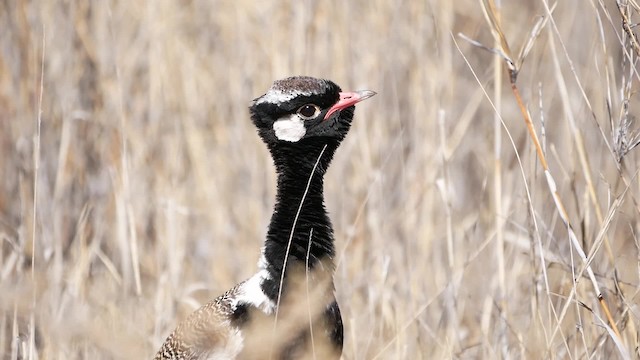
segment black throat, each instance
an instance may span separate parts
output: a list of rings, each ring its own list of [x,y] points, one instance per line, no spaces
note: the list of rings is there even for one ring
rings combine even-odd
[[[333,232],[332,226],[324,205],[323,192],[323,177],[339,144],[338,140],[326,138],[308,138],[296,143],[277,143],[268,145],[273,158],[277,173],[277,192],[275,206],[265,242],[264,257],[266,268],[270,276],[262,284],[264,293],[272,299],[277,300],[283,268],[285,271],[285,279],[292,264],[303,269],[307,266],[312,269],[321,261],[331,260],[335,255]]]

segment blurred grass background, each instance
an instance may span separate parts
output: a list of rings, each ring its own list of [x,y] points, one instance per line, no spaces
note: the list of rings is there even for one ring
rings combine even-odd
[[[630,144],[640,128],[636,122],[638,82],[637,63],[614,0],[559,2],[523,65],[517,82],[534,122],[571,221],[587,254],[603,229],[612,254],[604,246],[595,248],[592,265],[621,334],[619,350],[599,319],[605,319],[590,283],[577,275],[583,266],[568,240],[503,69],[495,70],[494,55],[461,39],[459,32],[492,48],[493,38],[479,2],[470,0],[393,2],[380,0],[336,1],[100,1],[6,0],[0,6],[0,357],[6,359],[149,359],[179,319],[253,273],[274,200],[275,180],[270,158],[247,117],[250,100],[264,93],[275,79],[301,74],[331,79],[347,90],[372,89],[379,95],[358,106],[355,121],[326,178],[326,201],[336,229],[338,264],[335,282],[346,333],[343,359],[531,358],[570,359],[608,359],[639,356],[640,193],[638,148],[617,159],[624,139]],[[502,1],[502,28],[514,52],[525,42],[538,18],[547,14],[543,1]],[[589,167],[580,162],[573,119],[584,141]],[[497,104],[506,128],[496,127],[496,113],[489,100]],[[631,6],[631,21],[640,19]]]

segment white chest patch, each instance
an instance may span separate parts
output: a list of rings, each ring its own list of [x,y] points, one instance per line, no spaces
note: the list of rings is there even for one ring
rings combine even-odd
[[[282,117],[274,122],[273,127],[276,137],[280,140],[292,142],[296,142],[303,138],[306,133],[306,129],[304,125],[304,121],[296,114],[291,114],[291,115]]]
[[[270,277],[267,270],[260,270],[260,271],[243,283],[241,286],[233,304],[234,309],[239,304],[250,304],[261,310],[266,314],[270,314],[274,312],[276,305],[273,301],[270,300],[262,290],[261,285],[262,281]]]

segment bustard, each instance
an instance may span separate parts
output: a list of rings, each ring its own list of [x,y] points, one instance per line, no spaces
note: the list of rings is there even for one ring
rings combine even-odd
[[[250,108],[251,119],[270,152],[277,172],[277,192],[275,206],[258,266],[258,270],[254,275],[203,306],[187,317],[168,337],[154,359],[251,359],[260,358],[291,359],[308,358],[327,359],[340,357],[343,343],[343,326],[339,308],[335,299],[333,279],[335,250],[332,226],[324,205],[323,194],[323,178],[336,150],[350,128],[356,104],[376,94],[372,91],[343,92],[333,81],[301,76],[275,81],[267,93],[254,100]]]

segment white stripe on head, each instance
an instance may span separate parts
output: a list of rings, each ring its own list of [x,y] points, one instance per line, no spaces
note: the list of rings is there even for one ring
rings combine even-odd
[[[299,96],[305,96],[318,95],[324,93],[329,88],[329,84],[325,80],[306,77],[291,77],[286,79],[275,81],[267,93],[262,96],[255,101],[256,106],[263,103],[268,103],[277,105],[291,100]]]
[[[270,89],[266,94],[259,98],[256,102],[256,104],[266,103],[277,104],[283,103],[288,101],[298,96],[309,96],[315,94],[311,92],[301,91],[290,91],[284,92],[278,89]]]
[[[304,121],[295,113],[290,115],[281,117],[273,123],[273,127],[276,137],[280,140],[291,142],[296,142],[303,138],[306,133],[306,129],[304,125]]]

